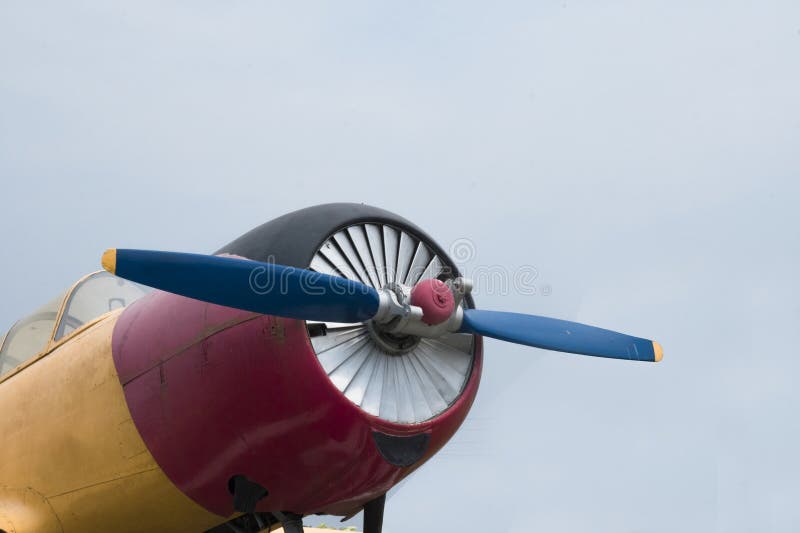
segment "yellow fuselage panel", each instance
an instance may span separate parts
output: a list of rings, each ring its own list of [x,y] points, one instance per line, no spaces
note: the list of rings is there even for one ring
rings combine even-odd
[[[203,531],[225,520],[204,510],[179,491],[163,473],[147,449],[132,421],[112,358],[111,337],[119,313],[115,313],[76,335],[0,384],[0,522],[8,523],[5,530],[22,532],[153,531]]]

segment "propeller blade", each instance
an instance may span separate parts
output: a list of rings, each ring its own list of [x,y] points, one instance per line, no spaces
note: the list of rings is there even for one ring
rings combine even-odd
[[[103,254],[102,263],[104,269],[117,276],[165,291],[212,303],[259,313],[306,320],[350,323],[367,321],[378,311],[379,297],[376,290],[359,282],[299,268],[230,257],[183,253],[124,249],[109,249]]]
[[[466,309],[460,332],[477,334],[519,344],[557,351],[593,356],[621,359],[657,362],[662,359],[663,350],[657,342],[574,322],[532,315],[471,309]]]

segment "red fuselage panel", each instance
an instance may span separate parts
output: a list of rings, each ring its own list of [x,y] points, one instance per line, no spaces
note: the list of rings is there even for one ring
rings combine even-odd
[[[234,512],[228,481],[233,475],[244,475],[266,488],[270,493],[258,504],[258,511],[290,511],[302,514],[319,513],[348,514],[386,491],[438,451],[461,425],[474,399],[481,374],[482,348],[478,337],[472,373],[459,400],[444,413],[419,425],[392,424],[359,410],[329,381],[311,346],[304,322],[240,311],[157,291],[124,310],[113,333],[113,355],[132,417],[152,455],[172,481],[192,499],[210,511],[226,517]],[[376,447],[372,431],[399,436],[430,434],[430,441],[422,459],[409,468],[390,465]]]

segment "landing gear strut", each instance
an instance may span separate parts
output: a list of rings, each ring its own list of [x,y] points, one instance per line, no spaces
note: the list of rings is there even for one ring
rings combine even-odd
[[[302,515],[295,514],[293,513],[275,512],[274,515],[280,521],[285,533],[304,533],[302,518]]]
[[[382,533],[383,520],[386,495],[384,494],[368,502],[364,506],[364,522],[363,533]]]

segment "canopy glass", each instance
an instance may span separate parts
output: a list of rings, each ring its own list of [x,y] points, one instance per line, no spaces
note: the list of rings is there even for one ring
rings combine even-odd
[[[70,289],[52,300],[28,316],[16,322],[4,337],[0,345],[0,376],[4,375],[35,356],[45,351],[52,343],[60,340],[95,319],[118,308],[125,307],[146,294],[151,289],[112,275],[104,271],[100,271],[85,277]]]

